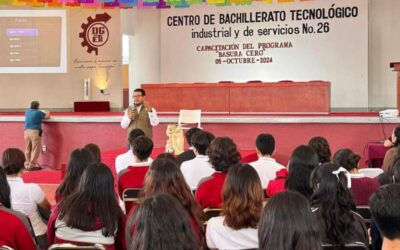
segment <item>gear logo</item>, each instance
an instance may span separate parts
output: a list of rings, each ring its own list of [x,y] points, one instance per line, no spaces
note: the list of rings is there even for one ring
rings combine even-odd
[[[84,40],[80,43],[82,47],[87,47],[87,51],[89,54],[94,51],[97,57],[98,53],[98,48],[106,44],[109,38],[109,31],[106,24],[112,17],[105,12],[102,14],[96,14],[94,20],[90,15],[87,19],[88,23],[82,23],[81,27],[83,31],[78,36]]]

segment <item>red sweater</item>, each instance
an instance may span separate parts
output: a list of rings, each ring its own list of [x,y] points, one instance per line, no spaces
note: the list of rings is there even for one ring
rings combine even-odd
[[[118,191],[121,198],[122,200],[122,194],[125,189],[130,188],[143,188],[143,183],[146,175],[149,169],[149,166],[140,166],[132,167],[134,166],[129,166],[128,168],[120,173],[118,179]]]
[[[211,175],[213,176],[203,180],[198,186],[198,189],[196,190],[195,197],[202,209],[209,208],[222,208],[222,188],[226,179],[227,173],[216,172]]]
[[[266,191],[267,196],[270,197],[280,192],[282,192],[286,190],[285,183],[289,173],[288,172],[286,168],[284,168],[276,172],[276,176],[275,180],[271,180],[268,184]]]
[[[10,247],[16,250],[35,250],[36,247],[30,234],[26,226],[18,216],[11,210],[4,207],[0,204],[0,246],[5,245]]]

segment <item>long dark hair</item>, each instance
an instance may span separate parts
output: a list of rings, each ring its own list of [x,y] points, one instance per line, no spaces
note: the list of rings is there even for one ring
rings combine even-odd
[[[152,162],[151,166],[145,178],[142,196],[142,201],[147,198],[159,194],[167,194],[172,196],[178,200],[186,210],[195,220],[198,226],[199,235],[202,236],[204,232],[203,225],[203,213],[200,207],[194,198],[189,186],[187,184],[176,162],[166,158],[158,158]],[[204,238],[200,237],[201,242]]]
[[[319,163],[318,156],[313,149],[309,146],[301,145],[294,150],[292,154],[290,159],[288,168],[289,174],[286,180],[285,185],[288,190],[296,191],[304,195],[305,197],[310,198],[314,190],[310,186],[310,177],[311,173]]]
[[[244,228],[257,228],[263,206],[263,192],[260,179],[255,169],[251,166],[247,164],[238,164],[230,168],[222,190],[223,208],[223,215],[225,215],[225,223],[230,227],[236,230]]]
[[[93,157],[89,150],[84,148],[80,149],[75,149],[70,155],[68,160],[67,167],[66,175],[64,180],[56,190],[56,197],[64,198],[71,194],[77,187],[83,173],[86,168],[90,165],[94,163]]]
[[[11,192],[10,187],[8,183],[6,175],[3,169],[0,166],[0,203],[5,207],[11,209],[11,207],[10,192]]]
[[[309,203],[307,199],[299,193],[290,191],[275,194],[266,204],[261,217],[258,231],[259,245],[260,250],[315,250],[320,249],[321,241],[321,236],[314,216],[311,211]]]
[[[114,235],[118,228],[118,221],[124,215],[118,204],[114,188],[114,179],[111,171],[104,163],[98,163],[87,167],[82,176],[76,191],[61,201],[59,205],[59,219],[65,221],[66,225],[69,227],[87,230],[96,230],[97,221],[101,222],[103,227],[102,234],[107,237],[114,236]]]
[[[352,211],[356,208],[350,191],[347,187],[347,179],[346,174],[342,172],[336,175],[333,172],[339,169],[339,166],[329,163],[320,165],[314,170],[311,176],[311,184],[315,190],[315,191],[312,197],[312,203],[313,207],[318,208],[318,213],[321,215],[325,225],[326,231],[326,236],[329,241],[328,243],[340,245],[345,244],[345,237],[350,233],[350,226],[353,220]]]
[[[180,203],[174,198],[168,195],[163,194],[159,194],[152,197],[147,198],[135,211],[133,215],[129,220],[127,228],[129,234],[127,238],[128,240],[127,244],[131,250],[196,250],[200,249],[199,244],[196,240],[193,231],[189,222],[189,217]],[[130,234],[130,229],[134,224],[135,230]],[[131,237],[132,241],[129,240]]]

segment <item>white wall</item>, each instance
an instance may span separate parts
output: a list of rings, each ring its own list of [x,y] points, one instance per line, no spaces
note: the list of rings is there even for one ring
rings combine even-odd
[[[160,12],[156,9],[131,9],[129,10],[121,10],[121,24],[122,33],[133,35],[133,38],[130,45],[130,56],[129,77],[130,81],[129,86],[131,97],[134,89],[140,87],[140,83],[158,83],[161,81],[160,74],[160,58],[161,54],[160,49]],[[132,98],[130,98],[130,103],[132,103]]]
[[[397,98],[396,95],[396,74],[389,67],[390,62],[400,62],[400,0],[369,0],[369,86],[369,107],[395,107]]]
[[[391,107],[396,107],[396,74],[389,69],[389,63],[392,61],[400,61],[400,0],[368,0],[369,4],[369,38],[368,42],[369,54],[369,61],[368,106],[376,108]],[[132,70],[130,74],[131,79],[130,88],[134,88],[143,83],[161,82],[161,75],[160,70],[162,66],[160,56],[161,52],[160,47],[160,10],[138,10],[121,10],[122,21],[122,30],[130,30],[134,34],[133,49],[131,56],[133,61]],[[358,98],[355,94],[354,98]]]

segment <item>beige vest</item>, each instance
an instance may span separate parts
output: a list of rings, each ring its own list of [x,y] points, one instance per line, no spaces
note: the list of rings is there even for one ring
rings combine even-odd
[[[130,132],[131,131],[137,128],[143,130],[146,136],[152,139],[152,127],[150,123],[149,115],[145,107],[143,105],[140,110],[139,114],[136,113],[136,114],[132,119],[129,125],[128,130],[128,136]],[[132,106],[127,109],[132,110]]]

